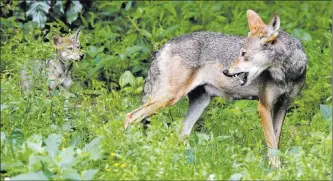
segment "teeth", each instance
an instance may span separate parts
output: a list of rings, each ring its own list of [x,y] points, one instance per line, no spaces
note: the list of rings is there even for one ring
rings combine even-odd
[[[237,74],[234,76],[238,78],[238,75]]]
[[[242,84],[245,82],[242,80],[239,82]]]

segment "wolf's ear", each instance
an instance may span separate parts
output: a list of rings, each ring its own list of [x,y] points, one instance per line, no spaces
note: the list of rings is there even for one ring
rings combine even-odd
[[[55,44],[55,46],[61,44],[61,37],[57,36],[59,35],[54,35],[52,38],[52,42],[54,46]]]
[[[270,42],[274,40],[275,40],[278,35],[278,31],[280,27],[280,19],[278,15],[276,14],[278,13],[274,13],[273,17],[272,17],[270,22],[267,26],[266,29],[267,27],[267,36],[265,42]]]
[[[261,18],[255,11],[251,10],[247,10],[248,25],[249,25],[250,34],[255,34],[257,31],[266,26],[266,25]]]
[[[267,26],[271,27],[271,30],[274,31],[274,32],[279,30],[280,26],[280,19],[277,13],[274,13],[273,17],[272,17],[270,22]]]
[[[79,36],[81,31],[80,27],[79,30],[78,28],[74,34],[73,33],[74,43],[77,45],[79,45]]]

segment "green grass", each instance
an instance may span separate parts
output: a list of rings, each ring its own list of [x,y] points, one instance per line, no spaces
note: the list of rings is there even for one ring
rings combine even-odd
[[[53,96],[47,98],[45,85],[27,95],[20,90],[19,81],[19,70],[23,63],[31,59],[47,59],[53,52],[51,44],[43,41],[43,33],[37,29],[31,34],[15,33],[6,41],[1,44],[1,55],[1,179],[27,173],[36,172],[34,178],[43,175],[52,180],[92,178],[96,180],[167,180],[178,179],[205,180],[209,177],[221,180],[235,179],[286,180],[332,180],[332,149],[331,112],[327,112],[324,105],[331,106],[332,99],[331,30],[331,2],[304,2],[300,5],[296,2],[250,2],[231,2],[209,3],[191,2],[155,3],[142,2],[132,5],[129,11],[119,8],[118,18],[112,21],[107,20],[100,14],[96,13],[100,19],[99,24],[91,30],[83,29],[82,40],[83,48],[87,53],[86,59],[75,65],[75,85],[70,89],[69,110],[64,111],[65,92],[54,92]],[[214,98],[202,116],[188,140],[190,147],[178,138],[178,132],[188,104],[187,98],[183,99],[174,106],[164,109],[152,117],[152,124],[144,131],[141,124],[135,124],[125,131],[122,129],[125,115],[139,106],[143,80],[140,76],[144,76],[149,64],[146,59],[169,39],[178,35],[198,30],[217,31],[228,33],[247,35],[245,12],[249,8],[257,10],[267,22],[273,11],[277,11],[281,19],[281,28],[302,40],[308,57],[308,67],[306,84],[301,93],[293,102],[288,111],[283,128],[279,154],[283,161],[283,167],[279,170],[269,168],[263,131],[257,111],[257,101],[243,101],[227,102],[220,98]],[[103,28],[112,30],[114,37],[106,38],[102,32]],[[141,20],[134,24],[126,16]],[[122,74],[129,69],[135,76],[128,73]],[[140,14],[140,8],[147,14]],[[109,76],[109,82],[102,77]],[[178,28],[167,30],[174,25]],[[94,50],[103,47],[104,51]],[[174,5],[175,13],[171,10]],[[97,6],[103,4],[102,0]]]

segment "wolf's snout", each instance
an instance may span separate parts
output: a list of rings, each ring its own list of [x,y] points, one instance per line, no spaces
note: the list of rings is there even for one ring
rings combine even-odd
[[[80,56],[80,60],[82,60],[84,58],[84,54],[81,54]]]
[[[226,70],[223,70],[223,74],[228,77],[232,77],[232,75],[230,74],[228,69],[224,69]]]

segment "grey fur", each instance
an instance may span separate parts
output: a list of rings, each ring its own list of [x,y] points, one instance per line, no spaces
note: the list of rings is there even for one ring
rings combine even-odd
[[[243,36],[236,36],[213,32],[196,32],[194,33],[177,37],[171,40],[156,53],[156,55],[153,60],[146,79],[143,94],[143,102],[146,102],[147,96],[151,95],[158,90],[159,84],[160,69],[157,63],[160,59],[161,52],[165,51],[166,45],[170,45],[172,55],[178,55],[183,58],[184,62],[183,62],[189,69],[193,68],[194,69],[209,63],[212,62],[219,62],[226,68],[230,66],[238,57],[242,46],[247,37]],[[279,35],[275,44],[259,51],[268,51],[272,55],[271,59],[276,61],[275,66],[269,69],[270,74],[275,81],[285,81],[285,79],[295,79],[303,74],[307,63],[307,59],[300,41],[297,39],[292,37],[287,33],[283,31],[279,31]],[[228,88],[224,91],[228,94],[232,94],[229,97],[233,99],[243,99],[251,96],[255,97],[259,95],[244,95],[234,94]],[[239,82],[230,80],[232,85],[228,87],[239,87]],[[262,81],[262,77],[258,77],[253,84],[257,84]],[[253,85],[248,85],[252,92],[258,92],[258,90],[254,90]]]
[[[184,63],[190,67],[196,68],[201,66],[205,64],[210,61],[220,61],[223,65],[225,67],[229,65],[235,60],[238,55],[242,44],[246,37],[241,36],[237,36],[219,33],[213,32],[196,32],[191,34],[178,37],[167,43],[171,45],[171,50],[172,54],[176,54],[182,57],[184,61]]]
[[[246,37],[242,36],[236,36],[213,32],[194,32],[194,33],[177,37],[171,40],[157,52],[153,59],[146,78],[142,98],[142,102],[147,102],[147,97],[153,94],[157,91],[160,84],[159,75],[160,77],[160,69],[158,66],[158,62],[161,58],[161,52],[165,51],[166,45],[170,45],[172,55],[178,55],[183,58],[184,62],[183,63],[189,67],[187,68],[197,68],[201,66],[210,62],[218,61],[222,63],[224,67],[228,67],[237,57],[242,44]]]

